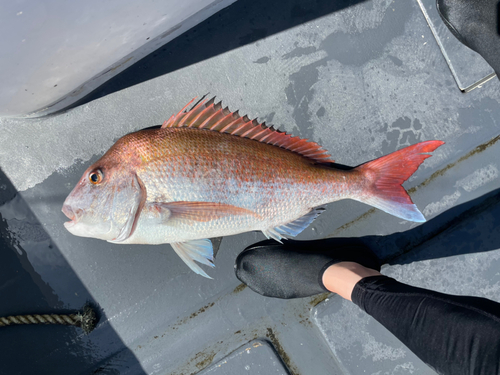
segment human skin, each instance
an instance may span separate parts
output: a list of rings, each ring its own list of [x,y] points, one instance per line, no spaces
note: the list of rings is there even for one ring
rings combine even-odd
[[[330,291],[339,295],[345,299],[351,301],[351,294],[356,284],[362,279],[366,277],[381,275],[378,271],[366,267],[354,262],[340,262],[330,266],[323,274],[322,279],[324,286]]]

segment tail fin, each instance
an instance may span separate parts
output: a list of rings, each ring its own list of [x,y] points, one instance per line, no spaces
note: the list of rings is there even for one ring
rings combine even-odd
[[[382,210],[388,213],[406,220],[417,222],[426,222],[425,218],[412,201],[410,197],[401,185],[405,181],[413,174],[424,160],[432,155],[423,153],[432,152],[445,142],[435,140],[423,142],[410,146],[357,167],[356,169],[372,182],[368,195],[357,199]]]

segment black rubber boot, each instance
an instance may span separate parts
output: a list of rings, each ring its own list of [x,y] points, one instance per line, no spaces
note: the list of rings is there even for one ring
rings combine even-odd
[[[500,5],[499,0],[437,0],[437,10],[446,25],[457,39],[464,44],[481,55],[493,68],[500,80]]]
[[[330,265],[344,261],[353,261],[371,269],[380,270],[380,261],[373,252],[357,239],[334,238],[314,241],[296,241],[288,240],[281,244],[273,240],[267,240],[248,247],[237,257],[235,265],[236,277],[256,292],[264,296],[286,299],[306,297],[327,292],[322,281],[323,273]]]

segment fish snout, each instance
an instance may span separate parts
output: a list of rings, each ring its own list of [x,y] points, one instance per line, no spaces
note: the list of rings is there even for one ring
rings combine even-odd
[[[76,222],[83,212],[83,210],[79,209],[75,209],[70,206],[71,205],[65,204],[64,204],[62,208],[62,212],[73,222]]]

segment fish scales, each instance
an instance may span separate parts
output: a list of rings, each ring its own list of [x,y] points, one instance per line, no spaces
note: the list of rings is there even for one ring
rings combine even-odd
[[[144,183],[148,192],[147,202],[184,201],[219,202],[249,209],[261,217],[252,217],[230,216],[215,222],[203,223],[205,235],[210,237],[233,234],[244,221],[248,230],[259,230],[280,225],[305,214],[315,207],[344,196],[349,193],[347,185],[355,180],[355,174],[314,165],[312,161],[284,149],[263,144],[256,141],[210,131],[185,128],[148,130],[130,135],[127,141],[135,145],[130,149],[138,153],[142,160],[137,173]],[[220,233],[222,223],[226,229],[226,233]],[[130,242],[135,241],[132,235]]]

